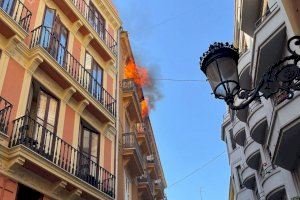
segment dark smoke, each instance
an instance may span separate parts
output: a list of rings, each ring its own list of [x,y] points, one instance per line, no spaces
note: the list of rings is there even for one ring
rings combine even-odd
[[[142,56],[140,55],[138,56],[136,56],[136,64],[137,62],[138,66],[143,67],[147,69],[150,81],[150,84],[143,87],[144,96],[149,99],[149,104],[150,110],[156,108],[156,103],[162,99],[163,97],[161,90],[161,82],[157,81],[159,79],[160,75],[160,68],[158,65],[154,64],[150,64],[143,62],[141,58]]]
[[[143,88],[145,97],[148,98],[149,98],[149,106],[151,109],[155,109],[156,103],[162,99],[163,97],[163,96],[160,89],[160,82],[157,81],[157,80],[159,76],[159,68],[154,66],[148,68],[149,77],[151,81],[151,84],[146,86]]]

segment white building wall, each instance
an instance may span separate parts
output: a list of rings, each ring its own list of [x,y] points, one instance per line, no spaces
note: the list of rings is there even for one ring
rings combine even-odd
[[[232,149],[232,140],[230,136],[234,121],[230,121],[230,118],[224,118],[222,130],[223,140],[227,142],[229,162],[234,183],[235,200],[261,200],[268,199],[274,193],[281,190],[285,191],[287,200],[300,198],[300,157],[297,166],[293,171],[286,170],[278,166],[274,165],[274,157],[277,152],[277,146],[282,129],[298,119],[300,119],[300,95],[297,93],[293,99],[282,103],[275,107],[274,100],[261,98],[261,102],[263,106],[263,111],[267,120],[266,138],[264,143],[260,145],[259,153],[261,161],[260,168],[255,171],[255,180],[258,196],[255,195],[255,189],[240,188],[239,179],[239,175],[236,169],[239,166],[247,165],[243,146],[236,144],[236,149]],[[267,0],[269,8],[277,2],[278,8],[273,15],[272,17],[276,17],[280,20],[273,21],[266,17],[262,23],[265,23],[261,29],[265,28],[268,30],[255,30],[253,37],[249,36],[241,30],[242,17],[241,11],[243,2],[248,0],[235,0],[235,45],[241,50],[245,50],[245,44],[251,51],[252,56],[249,56],[251,67],[250,72],[255,72],[253,68],[258,64],[259,52],[262,44],[267,42],[277,35],[278,27],[283,25],[286,36],[284,44],[286,44],[287,38],[294,36],[294,32],[283,4],[281,0]],[[245,125],[246,138],[251,137],[249,132],[253,127],[246,122]],[[287,56],[288,52],[285,45],[281,46],[284,50],[282,56]],[[255,73],[249,74],[253,82]],[[269,35],[267,38],[265,34],[256,34],[263,31]],[[272,200],[277,200],[274,194]],[[251,13],[251,8],[247,11]]]

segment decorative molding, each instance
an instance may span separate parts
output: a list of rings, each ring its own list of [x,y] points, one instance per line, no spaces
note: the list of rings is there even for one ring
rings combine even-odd
[[[71,86],[72,87],[70,87],[66,89],[65,90],[63,94],[63,99],[62,97],[63,101],[68,102],[71,98],[73,95],[74,94],[76,93],[76,89],[75,88]]]
[[[60,181],[53,186],[52,190],[52,194],[58,196],[60,196],[65,189],[67,185],[67,182],[62,180],[63,181]]]
[[[16,167],[17,168],[24,165],[26,160],[24,160],[26,159],[22,157],[18,157],[14,159],[9,162],[7,166],[7,170],[11,172],[12,173],[14,173],[16,171]]]
[[[19,44],[21,44],[22,39],[17,35],[14,36],[9,39],[8,39],[7,43],[6,43],[4,48],[9,55],[13,57],[16,55],[16,50]]]
[[[43,61],[43,58],[41,56],[37,55],[35,55],[29,62],[26,66],[26,67],[28,71],[31,75],[34,74],[34,73],[38,67]]]
[[[74,22],[71,28],[71,33],[72,31],[75,35],[77,33],[79,29],[83,26],[83,24],[81,20],[78,20]]]
[[[70,200],[81,200],[81,196],[83,192],[81,191],[83,190],[78,189],[74,189],[76,190],[73,190],[67,199]]]
[[[104,130],[104,136],[109,139],[109,140],[114,141],[115,135],[117,134],[117,130],[116,129],[113,125],[109,123],[110,124],[107,124]]]
[[[84,46],[87,47],[91,41],[92,40],[94,39],[94,36],[90,33],[88,34],[84,37],[83,42]]]
[[[107,62],[107,67],[113,74],[117,74],[118,72],[118,68],[117,70],[116,63],[112,60],[111,60]]]
[[[87,106],[89,105],[89,101],[85,99],[80,102],[79,103],[77,107],[77,110],[79,114],[82,114],[86,107]]]

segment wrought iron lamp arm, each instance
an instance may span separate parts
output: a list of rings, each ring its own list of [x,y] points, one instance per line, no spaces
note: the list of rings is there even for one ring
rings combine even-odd
[[[238,110],[246,108],[249,104],[257,98],[262,96],[267,99],[280,91],[284,91],[288,93],[287,99],[293,98],[295,91],[300,91],[300,69],[297,65],[300,60],[300,55],[296,51],[292,49],[291,45],[293,44],[296,46],[300,47],[300,36],[294,36],[288,40],[288,45],[287,49],[292,54],[280,60],[276,63],[270,67],[268,69],[263,75],[261,80],[253,90],[241,89],[239,88],[235,96],[231,96],[226,99],[225,100],[229,107],[234,110]],[[246,101],[238,105],[234,105],[234,100],[236,97],[240,99],[246,99]]]

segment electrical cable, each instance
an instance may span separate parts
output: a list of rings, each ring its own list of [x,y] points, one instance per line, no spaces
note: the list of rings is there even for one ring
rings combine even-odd
[[[159,81],[164,81],[179,82],[206,82],[206,80],[194,79],[177,79],[163,78],[157,78],[159,79],[154,79],[152,80]]]
[[[192,176],[198,172],[199,171],[203,169],[213,162],[220,158],[224,153],[225,155],[225,151],[222,152],[222,153],[216,156],[209,160],[200,167],[194,170],[182,178],[176,181],[167,188],[168,189],[172,188],[173,187],[179,183]]]

